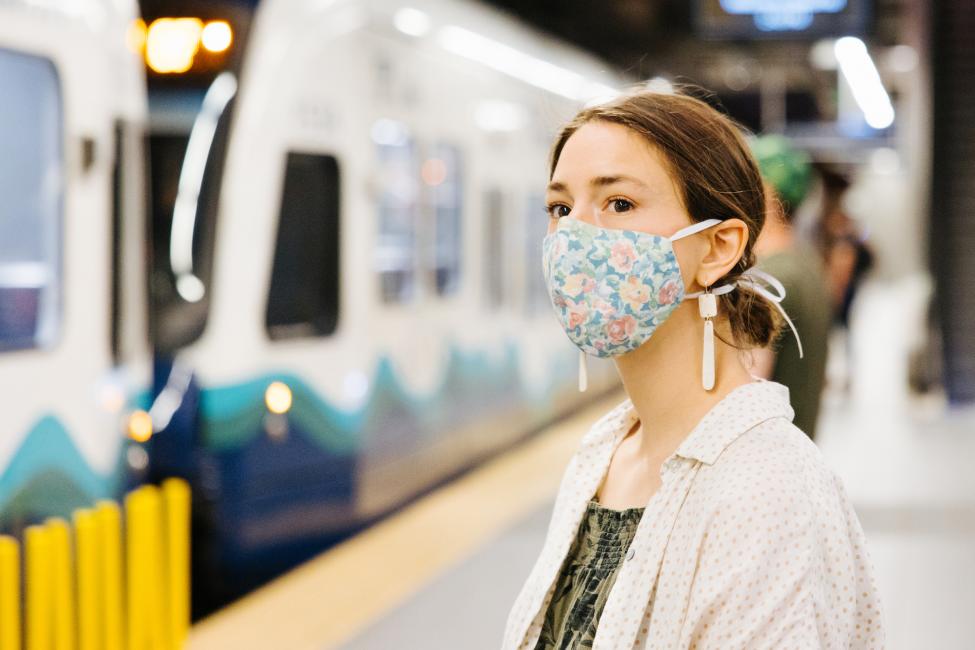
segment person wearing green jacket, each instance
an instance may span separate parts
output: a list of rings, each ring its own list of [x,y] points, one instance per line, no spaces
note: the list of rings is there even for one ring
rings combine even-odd
[[[804,348],[804,356],[800,358],[798,349],[788,337],[781,336],[773,345],[762,351],[755,351],[756,374],[783,384],[789,388],[791,402],[795,412],[795,424],[814,440],[825,374],[828,338],[831,319],[831,307],[825,273],[819,254],[811,244],[800,239],[793,228],[793,218],[807,194],[813,177],[810,156],[794,147],[786,137],[779,135],[765,135],[752,140],[751,146],[768,189],[769,204],[764,227],[755,247],[759,268],[778,278],[787,290],[782,306],[793,320]]]

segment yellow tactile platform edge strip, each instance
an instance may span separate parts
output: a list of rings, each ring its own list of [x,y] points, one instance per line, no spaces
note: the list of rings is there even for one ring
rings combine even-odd
[[[623,399],[623,392],[614,392],[513,449],[414,503],[394,515],[288,573],[194,626],[187,647],[191,650],[212,650],[230,648],[237,650],[321,650],[338,647],[403,602],[429,582],[553,498],[566,465],[583,434],[602,415]]]

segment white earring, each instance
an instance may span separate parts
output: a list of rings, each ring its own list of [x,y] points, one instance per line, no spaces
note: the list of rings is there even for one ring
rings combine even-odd
[[[715,382],[714,335],[712,318],[717,315],[717,305],[716,296],[705,286],[705,292],[698,296],[699,314],[705,319],[704,327],[702,369],[702,385],[705,390],[712,390]]]
[[[587,374],[587,364],[586,353],[580,350],[579,365],[579,391],[584,393],[587,389],[587,383],[588,379]]]

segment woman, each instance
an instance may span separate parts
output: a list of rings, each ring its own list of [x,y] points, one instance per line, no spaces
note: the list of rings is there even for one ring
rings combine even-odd
[[[569,337],[585,353],[614,358],[628,397],[585,434],[562,479],[543,549],[508,617],[503,648],[598,648],[863,648],[884,646],[879,601],[860,525],[842,486],[810,439],[794,426],[786,387],[751,376],[747,349],[766,347],[778,332],[781,284],[753,269],[752,247],[763,223],[765,199],[761,176],[735,123],[692,96],[636,91],[611,102],[584,110],[559,133],[553,149],[548,192],[549,233],[544,242],[543,267],[555,310]]]

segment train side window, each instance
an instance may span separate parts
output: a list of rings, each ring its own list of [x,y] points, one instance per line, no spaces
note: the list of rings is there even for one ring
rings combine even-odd
[[[484,243],[483,257],[484,261],[484,293],[486,306],[492,309],[501,307],[504,301],[504,266],[502,261],[504,257],[504,198],[502,192],[496,188],[490,188],[484,194],[483,199],[484,217],[483,221],[484,233],[483,239]]]
[[[461,267],[461,232],[463,201],[463,194],[461,152],[457,147],[441,143],[434,146],[431,157],[425,161],[421,171],[424,183],[431,188],[435,215],[435,247],[433,253],[434,270],[437,294],[442,295],[452,294],[459,286]]]
[[[330,335],[336,330],[339,313],[340,234],[339,167],[334,156],[292,152],[287,155],[286,167],[266,317],[266,326],[270,338],[275,339]]]
[[[373,125],[372,134],[375,143],[379,167],[378,190],[379,215],[378,222],[379,231],[375,257],[375,267],[380,279],[380,292],[383,303],[401,303],[411,301],[416,294],[416,228],[419,200],[418,160],[415,143],[402,123],[382,118]]]
[[[372,129],[379,163],[379,239],[377,243],[375,263],[379,278],[380,294],[384,303],[410,302],[416,294],[416,224],[420,206],[420,190],[416,144],[403,123],[384,119],[376,122]]]
[[[530,315],[541,313],[549,307],[549,298],[544,278],[542,263],[542,244],[547,231],[547,221],[545,217],[544,196],[537,192],[532,192],[526,197],[525,210],[525,241],[526,245],[525,278],[525,312]]]
[[[59,76],[53,63],[41,57],[0,49],[0,77],[3,81],[3,99],[0,103],[0,140],[3,144],[3,154],[0,158],[0,351],[50,347],[59,335],[62,307],[62,223],[64,180],[62,141],[63,137],[62,97]]]

